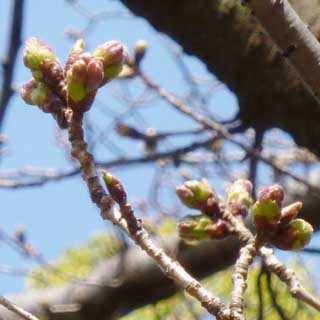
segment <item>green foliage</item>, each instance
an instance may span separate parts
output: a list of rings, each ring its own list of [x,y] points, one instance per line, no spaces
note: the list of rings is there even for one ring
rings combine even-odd
[[[41,267],[42,268],[37,268],[31,273],[27,279],[27,285],[33,288],[40,288],[52,286],[58,286],[69,282],[73,279],[86,277],[100,262],[117,253],[121,247],[121,240],[114,234],[102,234],[94,236],[84,245],[68,249],[56,263],[47,268]]]
[[[177,222],[175,219],[168,217],[167,217],[163,219],[162,220],[157,230],[157,234],[160,236],[172,235],[173,234],[177,231]]]
[[[155,304],[146,306],[136,310],[121,318],[121,320],[163,320],[170,319],[175,320],[182,319],[186,320],[201,319],[206,319],[206,311],[201,307],[199,303],[182,292],[179,292],[171,298],[160,301]],[[276,296],[276,301],[287,318],[291,320],[296,320],[319,319],[315,310],[292,297],[286,285],[281,282],[276,276],[271,276],[271,284],[274,296]],[[245,297],[246,305],[245,309],[246,319],[250,320],[254,320],[258,319],[259,302],[258,288],[257,284],[261,270],[260,264],[255,264],[250,271],[248,279],[248,288]],[[232,275],[232,267],[228,269],[214,274],[203,281],[204,285],[215,294],[222,298],[225,302],[229,301],[232,285],[231,279]],[[274,306],[268,286],[267,277],[264,273],[260,277],[260,281],[263,303],[263,320],[283,320]],[[312,286],[302,266],[296,263],[291,266],[297,273],[299,278],[305,286],[311,290]]]

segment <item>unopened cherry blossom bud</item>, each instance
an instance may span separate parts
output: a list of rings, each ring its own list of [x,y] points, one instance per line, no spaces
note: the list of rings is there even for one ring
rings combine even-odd
[[[313,228],[309,223],[302,219],[293,220],[283,228],[279,230],[279,232],[275,238],[273,244],[280,249],[285,250],[298,250],[306,246],[310,241],[311,237],[313,233]]]
[[[202,207],[208,199],[209,197],[213,195],[213,193],[212,189],[206,180],[199,181],[193,180],[185,182],[183,185],[176,187],[176,192],[180,199],[187,207],[201,210]]]
[[[89,91],[98,89],[102,82],[104,76],[102,67],[100,63],[94,59],[90,59],[87,66],[87,87]]]
[[[23,55],[25,67],[26,66],[33,71],[36,70],[40,70],[41,66],[45,60],[57,60],[51,48],[49,47],[43,42],[39,39],[35,37],[32,37],[26,41],[26,43],[24,51],[24,57]]]
[[[70,106],[73,110],[81,112],[87,111],[90,107],[92,103],[97,90],[101,84],[104,76],[103,71],[102,64],[98,61],[89,53],[81,53],[69,69],[67,73],[67,81],[66,85],[68,100]]]
[[[261,201],[266,200],[270,200],[274,201],[279,205],[277,206],[281,207],[283,199],[284,199],[284,191],[282,186],[278,184],[276,184],[264,188],[261,190],[258,196],[258,200]]]
[[[281,209],[281,217],[280,219],[281,223],[286,224],[288,223],[296,217],[301,209],[303,205],[302,202],[298,201],[297,201]]]
[[[114,176],[110,173],[106,171],[103,171],[103,179],[108,190],[112,198],[120,205],[125,204],[127,199],[126,193],[120,181]]]
[[[53,52],[52,49],[43,42],[37,38],[33,37],[27,40],[24,52],[24,64],[30,69],[35,80],[43,82],[58,92],[61,88],[61,83],[63,80],[63,72],[62,68],[58,59]]]
[[[179,235],[182,239],[191,241],[194,240],[198,241],[202,240],[219,239],[223,238],[229,234],[228,228],[225,222],[222,220],[213,221],[211,218],[206,215],[198,215],[192,216],[190,215],[183,218],[179,221],[178,226]]]
[[[203,204],[200,209],[202,213],[203,213],[214,219],[221,217],[220,203],[220,199],[218,197],[214,192]]]
[[[217,221],[207,226],[205,229],[205,230],[209,236],[210,235],[212,239],[222,239],[231,234],[230,233],[230,232],[226,222],[224,220],[220,219],[217,220]]]
[[[134,54],[135,58],[135,62],[138,66],[145,55],[147,48],[148,44],[147,41],[143,40],[137,40],[135,44]]]
[[[112,40],[114,41],[109,41],[97,47],[92,54],[97,60],[101,62],[103,66],[104,74],[103,84],[114,78],[118,76],[122,68],[125,57],[123,45],[120,42]]]
[[[284,196],[284,192],[282,186],[278,185],[274,185],[265,188],[259,193],[258,198],[252,209],[252,213],[254,218],[257,229],[264,229],[265,232],[268,228],[268,224],[270,227],[279,223],[281,215],[281,206]]]
[[[227,202],[228,206],[233,214],[235,215],[239,215],[246,216],[247,213],[249,209],[252,204],[252,199],[251,195],[252,189],[252,185],[250,181],[248,180],[239,179],[232,184],[228,191]]]
[[[206,226],[207,227],[213,222],[208,216],[204,215],[198,215],[196,216],[187,216],[180,220],[178,224],[178,227],[179,235],[182,239],[187,240],[207,240],[211,239],[211,237],[205,230]]]
[[[51,113],[56,111],[60,108],[62,103],[59,97],[55,95],[52,91],[47,85],[42,82],[38,82],[33,79],[21,87],[20,92],[21,97],[23,98],[25,102],[31,105],[37,105],[45,112]]]
[[[84,48],[85,44],[83,39],[78,39],[70,51],[65,65],[65,75],[67,72],[78,58],[83,52],[84,54]]]

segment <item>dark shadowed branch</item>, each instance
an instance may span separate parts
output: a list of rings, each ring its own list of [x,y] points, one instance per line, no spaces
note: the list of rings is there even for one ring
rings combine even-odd
[[[10,99],[13,94],[12,84],[14,68],[15,63],[18,51],[21,44],[21,37],[23,18],[23,14],[24,0],[15,0],[12,10],[12,18],[11,27],[7,52],[2,63],[3,74],[2,77],[2,82],[0,94],[0,131],[2,131],[3,124],[5,115],[8,105]]]

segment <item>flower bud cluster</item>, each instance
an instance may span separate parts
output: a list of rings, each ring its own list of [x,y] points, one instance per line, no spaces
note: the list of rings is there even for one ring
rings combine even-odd
[[[104,84],[117,76],[121,70],[124,59],[124,52],[122,44],[116,41],[110,41],[100,45],[92,54],[84,51],[84,40],[78,40],[73,47],[70,52],[63,70],[59,61],[52,50],[47,45],[37,38],[31,38],[26,43],[24,54],[24,63],[32,72],[33,79],[22,87],[21,94],[24,100],[29,104],[38,105],[44,112],[56,112],[56,108],[60,108],[64,107],[68,104],[75,112],[84,112],[90,109],[97,91]]]
[[[63,103],[62,99],[59,96],[58,92],[63,82],[63,71],[60,63],[51,48],[50,48],[40,40],[32,36],[26,43],[23,57],[25,66],[31,70],[33,78],[28,82],[22,86],[20,93],[25,102],[32,105],[37,105],[45,112],[53,113],[60,108]]]
[[[220,205],[221,201],[210,185],[207,180],[204,179],[200,181],[193,180],[185,182],[184,184],[176,188],[176,192],[183,204],[192,209],[195,209],[201,211],[201,215],[191,216],[187,216],[180,221],[178,226],[180,235],[183,239],[192,240],[220,239],[228,235],[229,231],[226,222],[221,219],[221,207]]]
[[[252,204],[252,199],[251,195],[252,189],[252,185],[250,181],[248,180],[238,179],[240,180],[235,181],[230,187],[228,191],[227,200],[227,204],[232,214],[236,215],[240,215],[244,218],[247,214],[249,209]]]
[[[309,243],[313,232],[313,228],[309,223],[302,219],[295,219],[302,206],[302,202],[296,202],[282,208],[282,204],[284,197],[284,191],[282,186],[278,185],[273,185],[265,188],[259,193],[258,198],[252,208],[252,212],[258,235],[262,241],[270,243],[283,250],[297,250],[302,248]]]

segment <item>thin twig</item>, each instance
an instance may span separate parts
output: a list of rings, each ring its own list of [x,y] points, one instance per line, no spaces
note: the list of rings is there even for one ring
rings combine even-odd
[[[320,311],[320,300],[315,297],[304,288],[295,276],[294,272],[290,269],[284,264],[278,260],[274,253],[272,249],[265,246],[261,246],[258,250],[257,253],[262,259],[264,263],[268,270],[278,276],[280,280],[287,284],[290,290],[292,296],[306,303],[311,306]],[[233,233],[238,236],[239,240],[246,244],[250,243],[255,239],[252,233],[245,226],[242,219],[233,216],[229,210],[225,210],[223,214],[223,218],[228,221],[231,225]]]
[[[24,319],[29,320],[39,320],[39,319],[28,312],[20,307],[19,307],[13,303],[3,296],[0,296],[0,304],[17,315]]]
[[[301,251],[305,253],[315,254],[319,255],[317,254],[320,254],[320,248],[303,248]]]
[[[284,169],[279,166],[271,159],[262,155],[259,151],[248,146],[232,136],[232,135],[224,126],[193,111],[189,106],[155,82],[149,77],[140,70],[137,70],[137,73],[148,87],[154,90],[173,107],[178,110],[182,113],[190,117],[196,121],[201,124],[206,128],[210,129],[217,133],[222,138],[238,146],[242,149],[248,154],[256,158],[279,171],[281,173],[288,176],[297,181],[307,186],[310,192],[312,192],[315,196],[320,197],[320,189],[317,187],[312,185],[307,181]]]
[[[306,303],[311,306],[320,311],[320,301],[307,291],[301,284],[297,279],[293,271],[285,266],[283,263],[278,260],[274,254],[272,249],[264,246],[259,249],[259,254],[263,260],[267,268],[272,272],[278,276],[280,280],[287,284],[290,290],[292,296]]]
[[[251,157],[250,161],[249,162],[249,175],[248,179],[252,184],[252,195],[253,199],[256,199],[256,187],[258,160],[256,157]],[[262,148],[262,143],[264,134],[263,130],[256,130],[255,135],[254,142],[252,148],[258,150],[260,153]]]
[[[256,241],[252,240],[245,246],[240,249],[240,255],[235,264],[233,270],[232,280],[233,282],[233,291],[232,289],[230,308],[233,315],[239,319],[244,319],[244,294],[247,287],[247,281],[246,283],[249,267],[252,262],[256,252],[256,247],[255,242]]]
[[[183,158],[184,155],[199,148],[209,147],[217,139],[215,136],[202,141],[192,143],[186,146],[163,152],[156,153],[138,157],[132,158],[121,157],[117,159],[106,162],[96,162],[97,169],[102,169],[130,165],[143,164],[156,161],[162,159],[167,159],[175,161],[178,160],[181,162],[189,162]],[[72,168],[60,170],[41,170],[33,174],[40,176],[31,180],[23,181],[23,180],[0,178],[0,188],[18,188],[40,186],[52,181],[58,181],[65,178],[70,178],[80,173],[80,167],[72,167]],[[28,170],[22,170],[18,170],[13,174],[28,174]],[[217,158],[217,162],[221,160]]]

